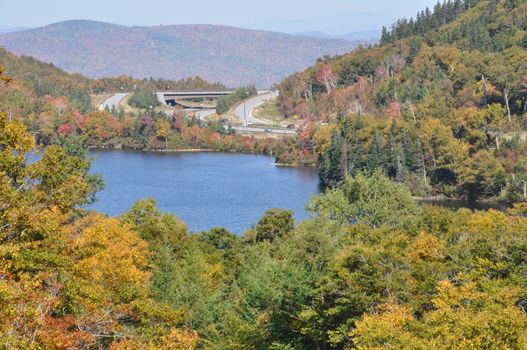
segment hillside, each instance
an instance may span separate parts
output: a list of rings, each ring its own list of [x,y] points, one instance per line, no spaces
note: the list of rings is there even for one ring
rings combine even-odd
[[[354,47],[354,43],[344,40],[301,37],[278,33],[208,25],[183,25],[148,27],[131,27],[81,20],[74,20],[50,25],[40,28],[0,35],[0,45],[16,54],[28,55],[53,64],[70,72],[81,73],[93,78],[106,76],[131,75],[135,77],[161,77],[173,79],[185,78],[191,76],[199,76],[209,81],[219,81],[229,86],[255,84],[260,87],[269,87],[291,73],[303,69],[314,62],[318,57],[346,53]]]
[[[55,98],[66,97],[73,106],[83,112],[88,111],[91,107],[89,94],[104,94],[131,90],[138,87],[144,87],[156,91],[164,90],[168,87],[175,90],[182,91],[211,90],[215,91],[226,89],[219,83],[211,84],[198,77],[183,79],[175,81],[163,79],[145,79],[141,80],[126,76],[96,79],[90,79],[82,75],[68,73],[52,64],[42,62],[29,56],[17,56],[5,50],[0,47],[0,64],[5,70],[6,74],[15,78],[12,84],[0,90],[0,103],[4,109],[10,109],[14,114],[18,110],[21,117],[27,114],[22,111],[32,108],[35,104],[33,100],[41,98],[51,97]],[[30,100],[34,103],[24,103]]]
[[[121,76],[113,78],[90,79],[78,74],[70,74],[52,65],[27,56],[16,56],[0,47],[0,70],[13,80],[8,85],[0,84],[0,115],[6,111],[10,119],[21,122],[31,131],[39,145],[61,144],[70,136],[85,147],[102,148],[154,149],[166,148],[177,149],[215,149],[219,151],[231,151],[277,155],[286,152],[294,143],[293,139],[283,140],[273,137],[256,139],[251,136],[233,134],[218,123],[201,124],[192,113],[177,109],[173,115],[167,118],[166,111],[162,108],[148,108],[159,103],[154,92],[169,89],[180,91],[214,91],[225,90],[225,86],[218,83],[211,84],[198,77],[183,79],[175,81],[160,79],[134,79],[128,76]],[[126,101],[135,108],[128,107],[113,109],[109,111],[99,111],[99,104],[115,92],[128,92],[135,90]],[[256,89],[252,86],[236,89],[241,92]],[[236,98],[243,98],[243,94],[235,93]]]
[[[501,0],[456,0],[438,4],[433,10],[425,9],[414,18],[398,20],[390,30],[384,28],[381,44],[370,48],[361,48],[340,57],[318,61],[316,65],[289,77],[280,86],[281,107],[287,116],[299,116],[314,123],[322,120],[331,123],[326,127],[313,127],[311,137],[319,157],[320,176],[323,183],[332,186],[340,185],[346,175],[382,169],[392,180],[405,183],[411,187],[415,195],[458,197],[474,199],[495,199],[513,202],[527,199],[527,146],[525,141],[527,122],[527,1]]]

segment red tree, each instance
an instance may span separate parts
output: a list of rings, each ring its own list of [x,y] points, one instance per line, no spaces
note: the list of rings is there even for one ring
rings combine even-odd
[[[330,64],[326,63],[325,63],[320,66],[316,76],[318,82],[325,85],[325,86],[327,93],[331,93],[333,89],[336,85],[337,76],[334,72]]]

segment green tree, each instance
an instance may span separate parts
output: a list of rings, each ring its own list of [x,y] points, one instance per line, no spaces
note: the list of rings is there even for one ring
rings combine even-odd
[[[355,177],[346,177],[342,188],[330,190],[323,194],[313,198],[308,207],[311,212],[332,220],[351,224],[362,223],[374,227],[385,226],[399,228],[409,228],[414,227],[416,218],[421,211],[408,189],[402,185],[392,182],[378,170],[368,177],[359,172]]]
[[[506,184],[506,175],[503,168],[498,159],[490,152],[486,150],[480,150],[466,161],[465,166],[462,171],[460,178],[460,191],[471,200],[476,200],[482,197],[495,197],[499,196]]]
[[[142,200],[136,202],[129,211],[121,216],[121,221],[132,225],[135,231],[145,240],[154,245],[165,243],[169,244],[176,250],[184,246],[187,235],[185,224],[172,214],[167,214],[161,213],[157,207],[154,199],[151,198]]]
[[[505,119],[504,121],[505,112],[502,106],[498,104],[493,104],[485,107],[483,111],[482,110],[484,123],[483,128],[487,134],[494,142],[496,146],[496,150],[500,151],[500,143],[505,127]]]
[[[158,106],[160,103],[155,92],[146,87],[141,87],[133,92],[128,101],[128,105],[141,109],[145,109],[147,110],[154,107]]]
[[[255,232],[255,239],[258,243],[264,241],[271,242],[284,237],[294,229],[295,223],[292,210],[270,209],[265,212],[263,216],[253,228]]]

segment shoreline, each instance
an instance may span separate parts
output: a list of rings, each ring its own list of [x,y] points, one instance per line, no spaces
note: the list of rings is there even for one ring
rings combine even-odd
[[[293,168],[316,168],[316,166],[315,164],[309,165],[311,164],[300,164],[296,163],[292,164],[288,164],[276,163],[276,161],[274,166],[288,168],[286,167]]]
[[[179,149],[143,149],[123,148],[119,146],[114,147],[88,147],[88,151],[110,151],[114,150],[119,151],[147,152],[158,153],[233,153],[251,155],[261,155],[269,157],[273,157],[273,154],[266,154],[251,152],[241,152],[233,150],[222,150],[201,148]],[[300,163],[284,164],[275,162],[274,165],[278,167],[289,168],[316,168],[316,164],[304,164]]]
[[[201,153],[199,152],[208,153],[218,152],[216,153],[223,152],[218,150],[212,149],[202,149],[196,148],[194,149],[143,149],[138,151],[141,151],[146,152],[167,153]]]
[[[123,148],[118,146],[116,147],[90,147],[89,151],[109,151],[113,150],[122,151],[143,152],[175,154],[180,153],[227,153],[236,154],[257,155],[261,155],[269,157],[274,157],[270,154],[264,154],[252,152],[241,152],[233,150],[222,150],[202,148],[176,149],[141,149]],[[436,202],[450,203],[455,206],[462,203],[491,208],[509,208],[510,204],[502,202],[498,200],[486,199],[473,201],[465,198],[456,198],[440,196],[431,196],[425,197],[419,196],[415,196],[412,198],[418,202],[429,202],[430,205]],[[316,168],[316,164],[305,164],[299,163],[285,164],[274,162],[274,166],[282,168]]]

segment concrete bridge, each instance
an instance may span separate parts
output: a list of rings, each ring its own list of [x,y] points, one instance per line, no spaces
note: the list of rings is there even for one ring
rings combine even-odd
[[[189,99],[200,98],[215,98],[232,94],[236,91],[232,90],[227,90],[225,91],[205,91],[183,92],[157,92],[156,94],[159,100],[162,104],[166,104],[174,106],[177,104],[177,100]],[[269,91],[258,91],[258,95],[269,93]]]
[[[157,92],[156,94],[159,100],[162,104],[175,105],[177,104],[177,100],[185,99],[204,98],[216,98],[222,96],[226,96],[235,92],[233,91],[195,91],[193,92]]]

